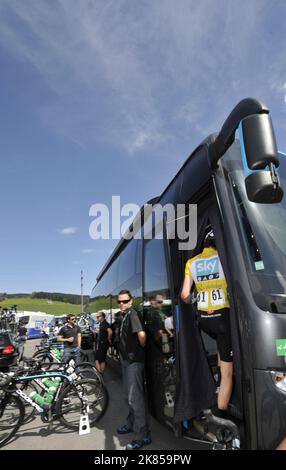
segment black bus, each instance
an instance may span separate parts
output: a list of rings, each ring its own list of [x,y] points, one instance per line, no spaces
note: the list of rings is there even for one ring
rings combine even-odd
[[[134,297],[137,310],[142,312],[148,339],[146,349],[146,383],[150,409],[153,416],[180,436],[186,436],[195,443],[202,442],[212,448],[274,449],[286,435],[286,206],[283,190],[286,186],[286,156],[277,151],[274,131],[268,109],[262,102],[247,97],[235,107],[218,133],[209,136],[196,148],[163,193],[148,203],[151,220],[151,232],[147,238],[135,236],[142,233],[146,217],[142,220],[143,210],[137,217],[140,223],[133,223],[129,230],[133,235],[130,240],[123,237],[97,278],[88,309],[92,311],[104,310],[114,314],[117,305],[117,294],[122,289],[129,289]],[[196,321],[196,308],[195,297],[192,305],[184,304],[180,299],[186,261],[200,252],[205,234],[209,227],[213,228],[220,257],[226,277],[231,306],[230,310],[234,368],[234,386],[227,422],[214,418],[209,410],[216,400],[216,343],[198,329]],[[189,208],[197,206],[197,240],[195,246],[188,250],[179,249],[180,239],[169,236],[169,221],[161,211],[162,237],[154,236],[158,204],[185,205],[185,225],[189,227]],[[174,327],[173,334],[168,327],[172,319]]]

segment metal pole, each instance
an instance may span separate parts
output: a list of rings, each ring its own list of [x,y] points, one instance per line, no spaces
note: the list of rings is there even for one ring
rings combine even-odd
[[[81,312],[83,312],[83,272],[81,269]]]

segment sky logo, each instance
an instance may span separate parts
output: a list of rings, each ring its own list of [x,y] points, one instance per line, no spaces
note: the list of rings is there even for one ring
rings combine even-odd
[[[195,267],[198,281],[205,280],[211,280],[219,278],[219,261],[218,257],[212,257],[211,259],[199,260],[195,262]]]

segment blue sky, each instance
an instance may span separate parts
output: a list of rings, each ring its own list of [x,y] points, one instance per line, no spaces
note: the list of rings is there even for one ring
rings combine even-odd
[[[285,125],[286,107],[285,17],[286,5],[283,0],[242,0],[238,3],[233,0],[159,0],[111,0],[0,0],[0,97],[1,109],[0,142],[1,153],[0,244],[0,292],[58,291],[80,293],[80,269],[84,270],[85,279],[84,292],[89,294],[97,275],[117,241],[92,240],[89,235],[89,207],[95,203],[111,204],[111,195],[120,195],[122,203],[133,202],[141,205],[152,197],[160,194],[197,144],[210,133],[217,131],[232,108],[240,99],[250,96],[260,99],[270,108],[280,150],[286,149]]]

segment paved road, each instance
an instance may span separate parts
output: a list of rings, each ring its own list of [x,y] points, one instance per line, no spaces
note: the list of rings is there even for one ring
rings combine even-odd
[[[116,427],[124,423],[127,412],[127,405],[124,399],[122,388],[121,379],[117,372],[109,367],[105,375],[105,380],[110,396],[110,402],[107,412],[97,425],[91,429],[91,433],[80,437],[77,432],[68,430],[59,423],[53,423],[50,432],[47,424],[42,423],[41,419],[37,416],[32,421],[21,427],[13,441],[6,445],[3,450],[22,450],[27,449],[36,450],[51,450],[55,449],[60,450],[76,449],[87,450],[123,450],[128,442],[132,439],[132,434],[125,436],[118,436],[115,431]],[[152,438],[152,444],[145,449],[148,450],[191,450],[192,443],[188,440],[175,438],[173,433],[156,422],[154,419],[150,418]],[[36,342],[32,341],[28,343],[25,355],[31,356]]]

